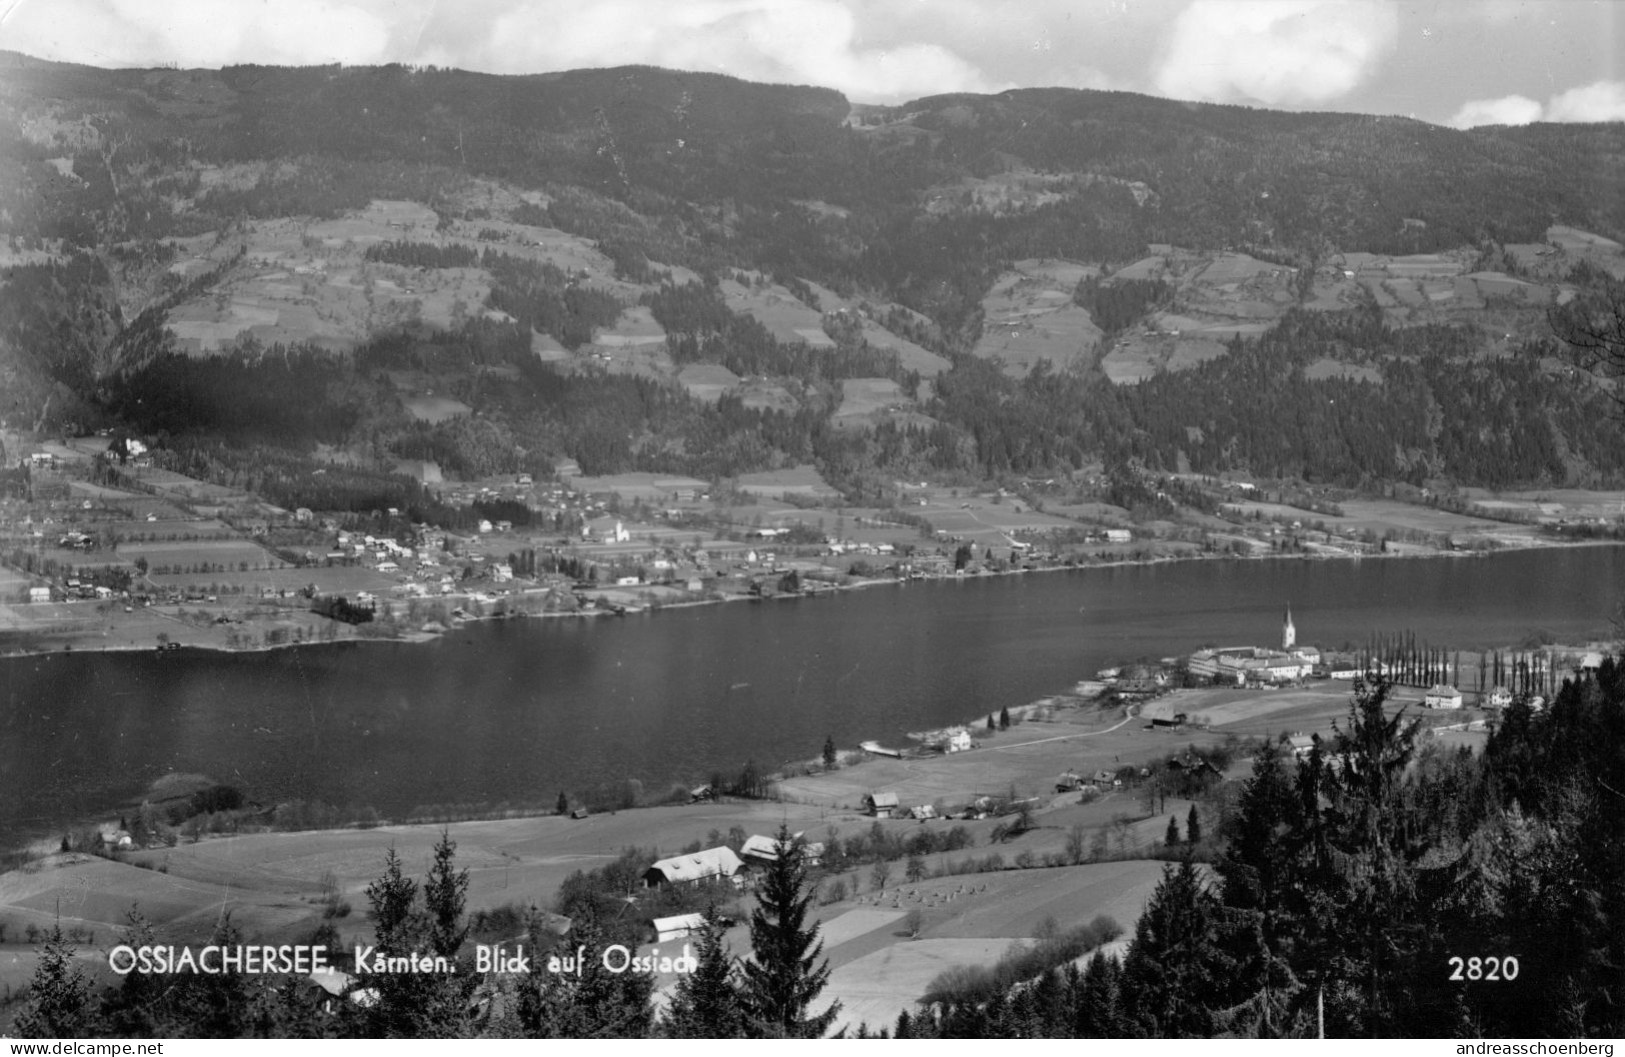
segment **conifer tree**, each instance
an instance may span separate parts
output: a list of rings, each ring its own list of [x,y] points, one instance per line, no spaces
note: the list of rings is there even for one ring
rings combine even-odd
[[[694,971],[680,978],[662,1023],[662,1033],[671,1038],[691,1039],[706,1038],[748,1038],[750,1016],[740,991],[736,964],[723,938],[724,928],[712,904],[705,911],[705,925],[700,934]]]
[[[151,1037],[176,1034],[159,1026],[157,1014],[163,988],[162,977],[133,971],[123,976],[117,987],[104,993],[101,1004],[106,1034],[123,1037]],[[135,949],[155,943],[155,931],[134,903],[126,915],[126,924],[119,934],[121,944]]]
[[[1193,803],[1188,814],[1186,829],[1186,838],[1190,844],[1195,845],[1202,840],[1202,830],[1197,805]]]
[[[1164,845],[1171,848],[1181,843],[1181,836],[1176,816],[1170,816],[1167,830],[1165,836],[1164,841]]]
[[[1106,1038],[1122,1037],[1126,1034],[1120,1002],[1119,980],[1121,972],[1121,963],[1115,958],[1109,958],[1098,948],[1084,971],[1081,982],[1081,992],[1074,1010],[1074,1031],[1077,1037]]]
[[[840,1012],[838,1002],[822,1013],[811,1017],[808,1010],[825,986],[831,970],[823,954],[818,924],[807,925],[807,914],[813,898],[807,881],[803,842],[794,838],[782,822],[776,839],[782,852],[765,873],[759,892],[760,904],[751,917],[751,935],[754,960],[745,966],[745,994],[754,1015],[765,1030],[791,1038],[820,1038]]]
[[[417,894],[417,884],[403,875],[401,860],[392,846],[386,851],[384,873],[367,887],[366,892],[371,908],[374,925],[375,945],[380,953],[393,956],[409,953],[414,939],[413,915]]]
[[[1152,1037],[1207,1037],[1213,1033],[1212,1007],[1227,1006],[1223,989],[1232,964],[1216,942],[1220,911],[1217,899],[1202,880],[1189,856],[1176,867],[1169,864],[1139,921],[1123,970],[1123,993],[1129,1003],[1136,1030]]]
[[[14,1024],[18,1035],[25,1038],[76,1038],[93,1034],[93,1009],[88,983],[81,968],[75,962],[75,947],[65,938],[58,920],[47,935],[38,960],[24,1007]]]
[[[574,943],[586,950],[579,974],[548,972],[543,964],[532,963],[529,977],[521,989],[517,1018],[526,1037],[583,1039],[604,1038],[647,1038],[654,1024],[649,1001],[652,989],[651,977],[644,972],[614,972],[604,964],[602,954],[611,941],[596,921],[587,918],[573,929]]]
[[[450,839],[449,830],[444,830],[435,848],[433,864],[423,887],[426,908],[430,917],[430,945],[435,954],[448,958],[455,958],[469,932],[464,917],[469,877],[468,869],[456,870],[454,866],[456,843]]]

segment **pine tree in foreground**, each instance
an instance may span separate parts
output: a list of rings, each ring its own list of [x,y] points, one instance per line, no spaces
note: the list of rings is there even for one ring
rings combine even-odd
[[[803,842],[790,835],[787,825],[782,824],[776,837],[780,853],[761,881],[758,907],[751,916],[751,936],[754,960],[745,965],[745,995],[760,1031],[796,1038],[818,1038],[826,1032],[841,1009],[838,1002],[817,1016],[808,1016],[808,1009],[825,985],[831,972],[818,937],[819,926],[805,924],[813,896],[807,877]]]
[[[47,936],[36,966],[27,1001],[15,1024],[16,1033],[22,1038],[75,1038],[91,1034],[92,1011],[88,984],[82,971],[74,962],[75,948],[65,937],[58,921]]]
[[[700,935],[694,971],[680,978],[661,1025],[664,1036],[681,1039],[750,1037],[750,1015],[740,991],[736,964],[723,938],[724,927],[712,904],[705,911],[705,925]]]

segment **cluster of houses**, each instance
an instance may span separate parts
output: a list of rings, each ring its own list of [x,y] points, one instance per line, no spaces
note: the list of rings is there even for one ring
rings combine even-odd
[[[1230,647],[1197,650],[1187,661],[1187,669],[1193,676],[1204,677],[1218,683],[1233,683],[1237,685],[1279,685],[1304,679],[1312,675],[1323,658],[1317,648],[1297,645],[1295,628],[1289,607],[1285,614],[1282,627],[1282,644],[1278,650],[1252,646]]]
[[[752,835],[745,840],[738,851],[726,844],[657,860],[643,873],[644,888],[649,889],[670,885],[695,885],[726,882],[738,889],[745,889],[748,878],[771,867],[788,848],[775,837]],[[791,841],[802,841],[803,862],[815,867],[822,862],[825,846],[822,842],[804,842],[802,832],[791,836]]]
[[[872,792],[864,795],[862,802],[864,812],[878,819],[910,819],[923,822],[941,818],[933,804],[924,804],[905,807],[900,801],[898,794],[891,792]],[[965,817],[985,817],[986,812],[991,810],[992,798],[982,797],[967,811]],[[975,814],[978,805],[982,805],[980,814]]]

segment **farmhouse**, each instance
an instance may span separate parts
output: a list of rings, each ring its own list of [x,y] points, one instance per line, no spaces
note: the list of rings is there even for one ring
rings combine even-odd
[[[41,586],[29,587],[29,603],[47,603],[51,601],[51,591],[49,587]]]
[[[1512,694],[1506,687],[1498,685],[1490,689],[1484,697],[1484,702],[1487,707],[1494,708],[1506,708],[1512,703]]]
[[[644,875],[645,888],[653,888],[668,884],[698,884],[717,879],[728,879],[739,885],[737,875],[744,864],[728,846],[720,846],[693,853],[659,860],[652,864]]]
[[[1432,709],[1459,709],[1463,707],[1463,700],[1460,691],[1454,687],[1443,684],[1436,684],[1427,691],[1424,698],[1425,707]]]
[[[863,802],[865,811],[877,818],[890,818],[899,809],[900,803],[897,793],[872,793],[864,795]]]
[[[749,865],[761,867],[777,862],[783,848],[776,838],[760,835],[752,835],[742,845],[740,853],[742,859]],[[821,864],[824,847],[823,842],[809,843],[802,842],[802,854],[804,863],[810,866]],[[797,833],[792,837],[792,841],[801,840],[803,834]]]
[[[1104,534],[1105,540],[1110,543],[1127,543],[1131,542],[1132,536],[1131,531],[1124,529],[1107,529]]]
[[[1303,758],[1309,756],[1314,748],[1314,737],[1304,734],[1293,734],[1288,739],[1288,746],[1295,758]]]

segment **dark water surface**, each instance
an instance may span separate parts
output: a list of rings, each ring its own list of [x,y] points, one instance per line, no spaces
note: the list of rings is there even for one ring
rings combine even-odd
[[[0,832],[37,829],[119,804],[168,771],[199,772],[238,785],[262,803],[297,797],[372,806],[391,817],[434,803],[551,803],[560,789],[578,791],[635,776],[653,793],[755,760],[766,767],[817,756],[827,733],[844,747],[979,716],[1065,689],[1110,663],[1186,652],[1204,644],[1271,643],[1278,639],[1282,607],[1290,602],[1301,642],[1329,647],[1362,642],[1374,631],[1413,630],[1419,638],[1452,648],[1515,644],[1539,628],[1571,641],[1605,633],[1625,581],[1625,547],[1592,547],[1521,552],[1476,559],[1197,562],[881,587],[801,600],[688,608],[625,618],[521,620],[472,624],[429,644],[365,643],[236,655],[205,652],[65,654],[0,661]]]

